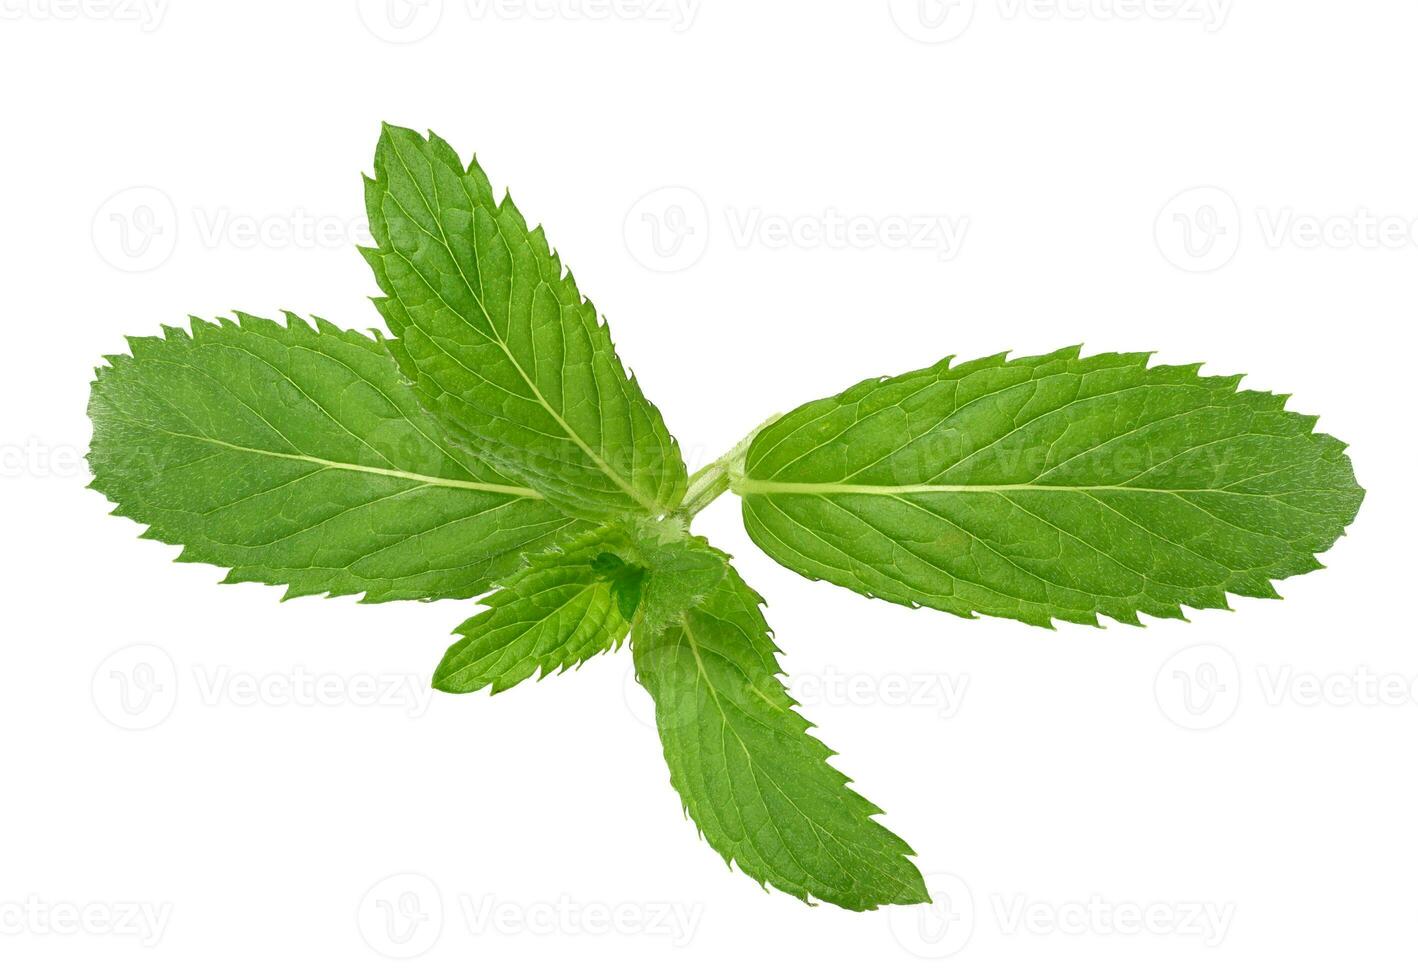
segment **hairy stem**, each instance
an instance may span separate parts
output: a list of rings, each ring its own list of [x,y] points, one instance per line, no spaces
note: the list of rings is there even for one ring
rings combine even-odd
[[[722,456],[695,472],[689,479],[685,497],[674,514],[687,522],[730,488],[731,476],[741,471],[749,446],[758,433],[782,416],[776,414],[756,427],[730,450]]]

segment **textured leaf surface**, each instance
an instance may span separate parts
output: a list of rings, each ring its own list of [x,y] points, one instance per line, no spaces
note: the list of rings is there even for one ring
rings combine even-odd
[[[691,818],[714,849],[754,879],[805,900],[815,897],[853,910],[929,901],[921,876],[909,859],[910,847],[872,818],[881,811],[850,789],[846,777],[828,763],[831,752],[812,735],[779,678],[777,651],[760,610],[762,601],[731,568],[716,588],[697,606],[682,615],[680,622],[655,635],[637,628],[632,638],[637,676],[652,695],[671,780]]]
[[[286,325],[241,314],[238,322],[191,320],[191,334],[168,327],[164,338],[130,338],[131,355],[112,356],[93,382],[89,411],[95,429],[89,456],[95,487],[118,505],[114,512],[150,526],[143,536],[185,546],[180,559],[231,568],[227,580],[286,584],[287,595],[364,593],[367,600],[468,597],[486,591],[493,579],[517,566],[523,551],[538,550],[575,523],[531,491],[453,447],[416,401],[380,340],[318,322],[318,330],[292,315]]]
[[[687,477],[679,451],[658,413],[620,363],[606,325],[550,248],[542,228],[530,229],[508,196],[496,203],[489,181],[475,160],[465,168],[452,148],[435,136],[425,139],[413,131],[386,126],[377,148],[374,179],[366,181],[366,203],[377,248],[364,250],[384,295],[375,302],[397,339],[390,345],[425,406],[480,453],[577,516],[668,512],[682,497]]]
[[[616,557],[637,572],[635,625],[640,631],[659,632],[710,593],[723,578],[728,568],[727,557],[709,544],[706,538],[688,535],[682,522],[675,520],[656,521],[638,519],[624,522],[625,534],[609,548]]]
[[[762,431],[749,449],[742,478],[735,482],[750,537],[780,563],[805,575],[901,603],[925,605],[966,616],[981,612],[1047,626],[1053,618],[1094,624],[1100,614],[1134,624],[1138,613],[1180,618],[1182,607],[1225,608],[1227,593],[1276,598],[1271,582],[1320,567],[1314,556],[1330,547],[1354,517],[1362,497],[1341,441],[1313,432],[1315,418],[1284,411],[1286,396],[1238,389],[1239,377],[1201,377],[1197,365],[1148,367],[1145,354],[1105,354],[1081,359],[1075,347],[1044,356],[1007,360],[1004,355],[860,383],[839,395],[806,404]]]
[[[645,550],[646,578],[636,624],[645,631],[657,632],[674,623],[687,610],[695,606],[717,586],[728,570],[727,559],[702,537],[690,537],[671,541]]]
[[[527,565],[500,582],[498,591],[485,600],[488,610],[468,620],[456,631],[463,638],[449,649],[434,675],[434,688],[459,694],[489,687],[495,694],[540,672],[540,677],[578,665],[596,654],[618,648],[631,628],[614,593],[614,579],[601,574],[596,559],[605,554],[606,539],[616,533],[610,529],[597,529],[580,536],[561,548],[530,557]]]

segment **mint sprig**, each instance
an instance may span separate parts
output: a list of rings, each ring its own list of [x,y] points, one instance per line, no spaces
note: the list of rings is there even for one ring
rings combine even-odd
[[[1363,497],[1342,442],[1314,432],[1314,418],[1286,411],[1284,397],[1239,389],[1239,378],[1204,377],[1196,366],[1152,366],[1143,354],[999,356],[868,381],[773,419],[691,477],[660,414],[619,361],[606,326],[545,239],[485,177],[436,136],[385,126],[365,193],[376,247],[364,250],[383,295],[375,299],[391,340],[287,316],[283,323],[243,314],[137,339],[98,370],[90,398],[92,483],[153,538],[183,547],[180,559],[228,567],[227,580],[285,585],[287,596],[361,594],[366,601],[485,597],[485,610],[464,621],[433,678],[440,691],[500,691],[613,651],[630,639],[638,678],[651,694],[673,786],[710,846],[756,880],[796,896],[856,909],[929,900],[908,846],[874,819],[881,811],[852,791],[788,696],[760,600],[723,554],[688,528],[697,513],[728,490],[740,495],[749,536],[777,561],[802,574],[889,601],[1036,624],[1183,616],[1183,608],[1225,608],[1229,595],[1277,597],[1271,582],[1311,570],[1354,517]]]

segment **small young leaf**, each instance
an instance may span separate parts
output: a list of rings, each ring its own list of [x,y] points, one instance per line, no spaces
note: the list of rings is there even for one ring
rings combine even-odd
[[[469,597],[485,592],[495,578],[518,566],[522,552],[545,548],[556,535],[579,526],[530,490],[450,445],[434,421],[423,413],[380,340],[318,322],[318,330],[291,315],[285,325],[240,313],[239,322],[191,320],[191,334],[167,327],[164,338],[131,338],[131,355],[112,356],[93,381],[89,413],[95,427],[89,457],[96,488],[119,506],[113,512],[151,526],[143,536],[185,546],[179,559],[229,567],[228,582],[256,581],[289,586],[285,595],[364,593],[366,601]]]
[[[672,781],[687,812],[712,847],[750,876],[806,901],[814,897],[854,910],[929,901],[922,878],[910,859],[911,849],[872,817],[882,812],[849,788],[847,778],[828,763],[831,752],[811,734],[780,680],[777,650],[760,610],[762,599],[730,568],[712,592],[671,626],[656,635],[637,627],[632,638],[637,676],[656,702],[656,719]]]
[[[641,631],[658,632],[709,593],[723,577],[728,567],[726,557],[701,537],[690,536],[681,521],[637,518],[617,523],[620,533],[605,537],[606,552],[598,556],[593,563],[602,575],[613,581],[627,615]]]
[[[696,605],[717,586],[728,570],[726,557],[708,544],[703,537],[685,537],[644,548],[642,559],[647,572],[637,623],[643,634],[658,632],[679,619],[682,613]]]
[[[499,583],[499,589],[484,601],[488,609],[462,624],[456,632],[464,638],[450,647],[434,674],[433,687],[451,693],[465,693],[491,686],[492,694],[501,692],[540,671],[540,677],[578,665],[596,654],[618,648],[630,630],[629,617],[615,593],[617,579],[602,574],[607,538],[620,535],[616,529],[598,528],[573,539],[564,547],[529,557],[528,564]]]
[[[642,566],[628,563],[614,553],[601,552],[592,559],[591,566],[598,576],[610,584],[613,595],[624,618],[628,621],[632,620],[639,605],[646,571]],[[613,546],[607,541],[606,546]]]
[[[1315,418],[1284,411],[1285,396],[1238,390],[1239,377],[1199,377],[1198,366],[1148,367],[1145,354],[1106,354],[1083,358],[1075,348],[1009,361],[1003,354],[951,367],[949,361],[899,377],[867,380],[834,397],[807,403],[760,432],[748,451],[744,476],[735,482],[750,537],[787,568],[870,595],[969,616],[979,612],[1048,626],[1053,618],[1095,624],[1099,615],[1137,624],[1137,613],[1180,618],[1182,607],[1225,608],[1227,593],[1276,598],[1271,582],[1321,567],[1313,555],[1328,549],[1352,520],[1363,496],[1341,442],[1313,432]]]
[[[672,510],[685,493],[686,473],[679,451],[659,413],[624,369],[612,345],[608,328],[549,246],[542,228],[530,229],[508,196],[496,203],[489,180],[475,160],[465,169],[456,153],[441,139],[386,125],[376,151],[375,178],[366,181],[366,203],[377,248],[363,250],[385,295],[375,302],[397,339],[390,346],[426,408],[481,455],[540,491],[568,513],[592,519],[630,513],[657,515]]]

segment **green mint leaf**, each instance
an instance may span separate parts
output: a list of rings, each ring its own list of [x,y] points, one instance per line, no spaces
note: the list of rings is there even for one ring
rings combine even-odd
[[[1276,598],[1271,581],[1321,568],[1314,555],[1329,548],[1352,520],[1363,497],[1341,441],[1313,432],[1315,418],[1285,411],[1286,396],[1238,389],[1239,377],[1202,377],[1197,365],[1148,367],[1146,354],[1105,354],[1084,358],[1073,348],[1042,356],[1009,360],[1003,355],[863,382],[836,396],[805,404],[760,432],[748,451],[743,477],[735,482],[750,537],[787,568],[880,598],[969,616],[979,612],[1046,626],[1054,619],[1095,624],[1099,615],[1137,624],[1137,614],[1181,618],[1181,607],[1226,608],[1226,594]]]
[[[238,313],[238,322],[191,320],[191,334],[165,327],[165,337],[130,338],[131,355],[112,356],[94,380],[88,410],[95,428],[89,456],[94,487],[118,505],[114,512],[150,526],[143,536],[185,547],[179,559],[229,567],[228,582],[255,581],[289,586],[285,596],[364,593],[365,600],[464,598],[485,592],[495,578],[518,566],[522,552],[542,549],[558,534],[578,525],[532,491],[447,444],[444,433],[420,408],[381,340],[316,321],[318,329],[291,315],[284,324]]]
[[[456,632],[464,638],[448,649],[434,676],[433,687],[448,693],[464,693],[490,687],[493,694],[501,692],[540,672],[540,677],[577,666],[594,655],[616,649],[629,633],[633,604],[627,612],[615,593],[619,579],[601,573],[607,541],[622,536],[617,528],[598,528],[572,539],[563,547],[529,557],[528,564],[499,583],[499,590],[484,601],[488,609],[463,623]]]
[[[929,901],[921,876],[909,859],[910,847],[872,818],[882,812],[849,788],[847,778],[827,762],[832,753],[812,735],[779,678],[778,652],[761,612],[762,599],[730,568],[713,591],[674,625],[655,635],[637,626],[632,638],[637,676],[652,696],[671,781],[688,813],[713,848],[751,877],[804,900],[819,899],[853,910]]]
[[[575,516],[597,518],[632,513],[657,515],[674,509],[684,494],[687,475],[678,448],[657,411],[623,367],[611,343],[608,327],[551,249],[540,226],[531,230],[508,196],[497,202],[488,179],[476,161],[465,167],[445,141],[386,125],[377,146],[374,179],[366,179],[366,203],[377,248],[363,250],[385,295],[375,302],[397,339],[390,346],[426,408],[474,450]]]

